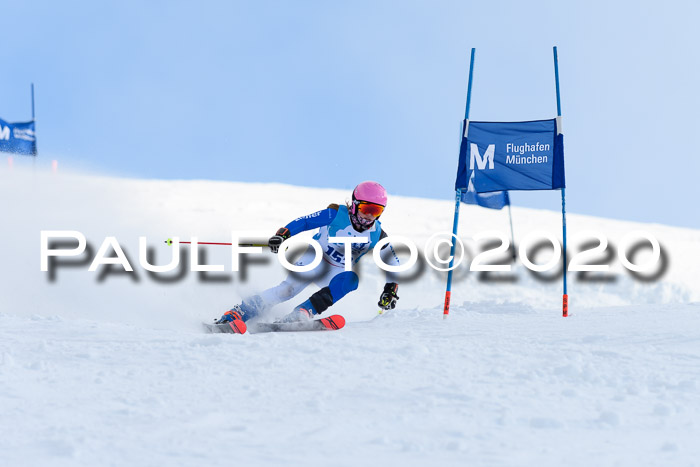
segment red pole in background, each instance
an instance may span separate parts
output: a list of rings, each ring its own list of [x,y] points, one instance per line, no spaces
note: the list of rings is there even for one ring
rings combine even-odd
[[[220,245],[229,246],[233,243],[217,242],[199,242],[198,240],[197,245]],[[239,246],[248,247],[266,247],[270,246],[266,243],[264,244],[248,243],[240,243]],[[164,242],[169,245],[172,245],[173,242],[172,239],[168,239]],[[181,241],[180,240],[179,244],[190,244],[193,242]]]

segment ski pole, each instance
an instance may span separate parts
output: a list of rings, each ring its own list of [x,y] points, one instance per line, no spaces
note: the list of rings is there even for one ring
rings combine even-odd
[[[269,246],[266,242],[265,244],[259,243],[239,243],[238,246],[247,247],[267,247]],[[233,243],[215,242],[197,242],[197,244],[206,245],[226,245],[231,246]],[[172,245],[173,241],[169,238],[164,242],[168,245]],[[179,244],[190,244],[193,242],[180,241]]]

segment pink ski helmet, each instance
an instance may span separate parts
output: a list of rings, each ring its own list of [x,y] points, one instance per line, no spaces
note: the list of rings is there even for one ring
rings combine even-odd
[[[365,181],[356,186],[352,195],[353,203],[351,209],[351,213],[355,215],[359,206],[363,206],[359,209],[368,208],[368,212],[374,215],[375,219],[379,217],[387,203],[387,196],[386,191],[383,186],[376,182],[372,181]]]

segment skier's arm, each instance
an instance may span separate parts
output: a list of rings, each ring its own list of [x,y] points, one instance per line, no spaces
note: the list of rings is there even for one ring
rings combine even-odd
[[[277,253],[281,244],[287,239],[301,232],[321,227],[330,224],[336,217],[338,210],[338,204],[331,204],[327,209],[310,214],[299,218],[292,221],[284,227],[282,227],[269,239],[268,244],[273,253]]]
[[[398,257],[393,247],[390,242],[382,247],[380,251],[380,255],[385,264],[389,266],[399,266],[400,262]],[[386,282],[396,282],[397,274],[387,271],[386,276]],[[381,231],[379,242],[383,239],[388,236],[384,230]]]
[[[299,218],[292,221],[284,227],[289,230],[290,236],[296,235],[299,233],[328,225],[334,220],[338,212],[338,205],[331,204],[328,208]]]
[[[383,291],[380,297],[378,304],[382,309],[387,310],[394,308],[399,298],[397,294],[398,289],[397,278],[397,274],[387,271],[386,274],[386,283]],[[392,266],[398,266],[400,263],[395,251],[391,243],[388,243],[382,247],[380,255],[385,264]],[[383,229],[380,236],[380,240],[388,236]]]

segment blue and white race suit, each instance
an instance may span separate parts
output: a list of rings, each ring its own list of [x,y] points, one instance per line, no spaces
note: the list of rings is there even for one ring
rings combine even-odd
[[[326,209],[295,219],[286,226],[292,236],[316,228],[320,229],[313,237],[321,246],[323,253],[323,259],[320,265],[310,271],[300,273],[292,272],[278,285],[262,292],[258,295],[244,300],[243,306],[257,314],[278,304],[291,299],[312,283],[322,288],[329,287],[334,304],[349,292],[357,289],[359,280],[357,274],[352,271],[344,271],[347,259],[355,264],[383,238],[387,237],[377,219],[368,230],[360,232],[353,227],[347,207],[343,205],[331,205]],[[352,243],[352,258],[345,258],[345,244],[329,242],[329,237],[351,237],[366,238],[368,243]],[[382,258],[389,266],[399,266],[399,260],[391,244],[387,243],[382,248]],[[299,266],[310,264],[315,259],[315,250],[311,246],[295,264]],[[387,274],[387,281],[395,281],[393,275]]]

